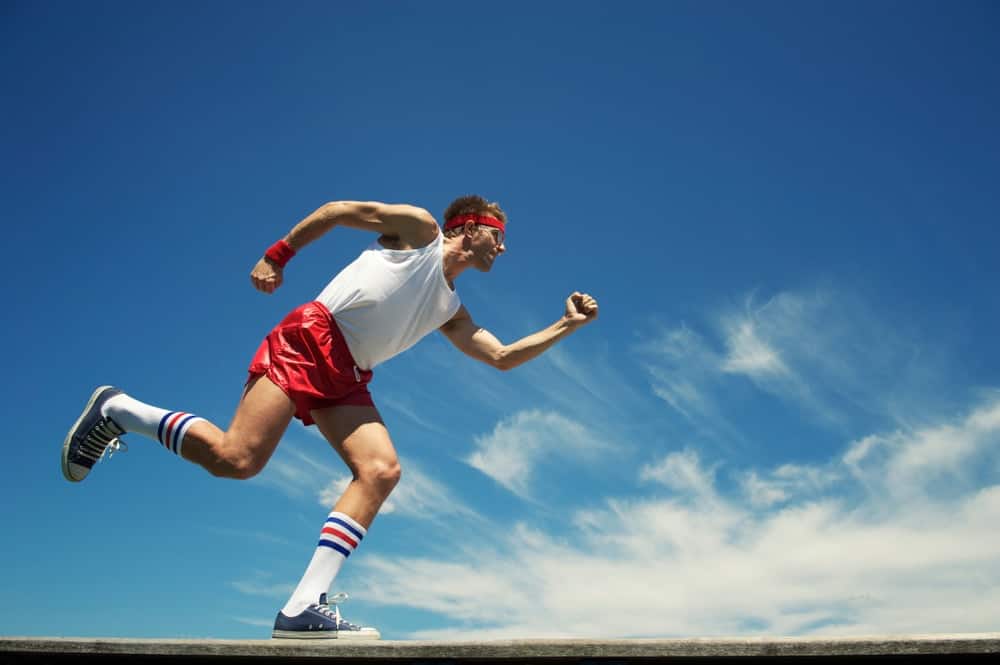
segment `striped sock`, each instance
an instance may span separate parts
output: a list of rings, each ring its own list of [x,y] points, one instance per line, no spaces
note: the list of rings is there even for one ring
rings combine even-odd
[[[328,592],[344,561],[355,549],[366,534],[366,529],[344,513],[333,511],[324,524],[316,550],[300,582],[282,610],[285,616],[292,617],[298,615],[311,604],[317,603],[321,594]]]
[[[125,394],[121,394],[110,399],[103,407],[103,415],[110,417],[128,432],[135,432],[157,440],[168,450],[180,456],[184,436],[193,424],[204,419],[184,412],[170,411],[143,403]]]

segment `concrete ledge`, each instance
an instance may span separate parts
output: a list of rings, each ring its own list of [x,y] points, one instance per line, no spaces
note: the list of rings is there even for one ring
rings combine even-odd
[[[940,662],[951,662],[957,657],[1000,656],[1000,633],[981,634],[876,636],[845,638],[784,638],[776,637],[740,638],[593,640],[579,639],[548,639],[452,642],[414,641],[376,641],[367,643],[330,640],[222,640],[0,637],[0,661],[23,660],[41,660],[52,662],[83,656],[120,657],[141,661],[192,660],[273,662],[320,658],[330,661],[401,662],[495,662],[584,661],[589,662],[710,661],[781,660],[787,662],[801,659],[829,661],[896,659],[909,656],[935,657]]]

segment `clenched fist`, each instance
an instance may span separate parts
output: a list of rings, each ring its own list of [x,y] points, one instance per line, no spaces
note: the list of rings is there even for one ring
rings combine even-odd
[[[255,288],[262,292],[270,294],[282,284],[283,278],[283,269],[266,258],[261,258],[252,271],[250,277]]]
[[[588,323],[596,319],[598,315],[598,305],[596,300],[588,294],[575,292],[566,299],[566,312],[565,316],[567,320],[580,325]]]

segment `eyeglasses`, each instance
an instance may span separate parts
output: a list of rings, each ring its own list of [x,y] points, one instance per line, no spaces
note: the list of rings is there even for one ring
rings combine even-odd
[[[487,230],[493,237],[494,241],[497,246],[504,244],[505,235],[504,231],[497,228],[483,225],[479,225],[479,228]]]

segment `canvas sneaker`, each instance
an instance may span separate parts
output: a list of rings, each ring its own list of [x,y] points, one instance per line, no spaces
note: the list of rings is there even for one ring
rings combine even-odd
[[[319,603],[309,605],[302,613],[290,618],[280,611],[277,616],[271,638],[379,640],[381,635],[375,628],[358,626],[341,618],[338,604],[348,599],[347,593],[339,593],[334,596],[331,602],[327,602],[327,594],[321,594]]]
[[[92,469],[93,465],[107,454],[109,458],[118,450],[126,448],[125,443],[118,438],[126,431],[109,417],[102,416],[101,411],[104,404],[114,396],[121,394],[122,390],[109,386],[101,386],[95,390],[82,413],[65,438],[62,450],[62,471],[67,480],[74,482],[82,481]]]

